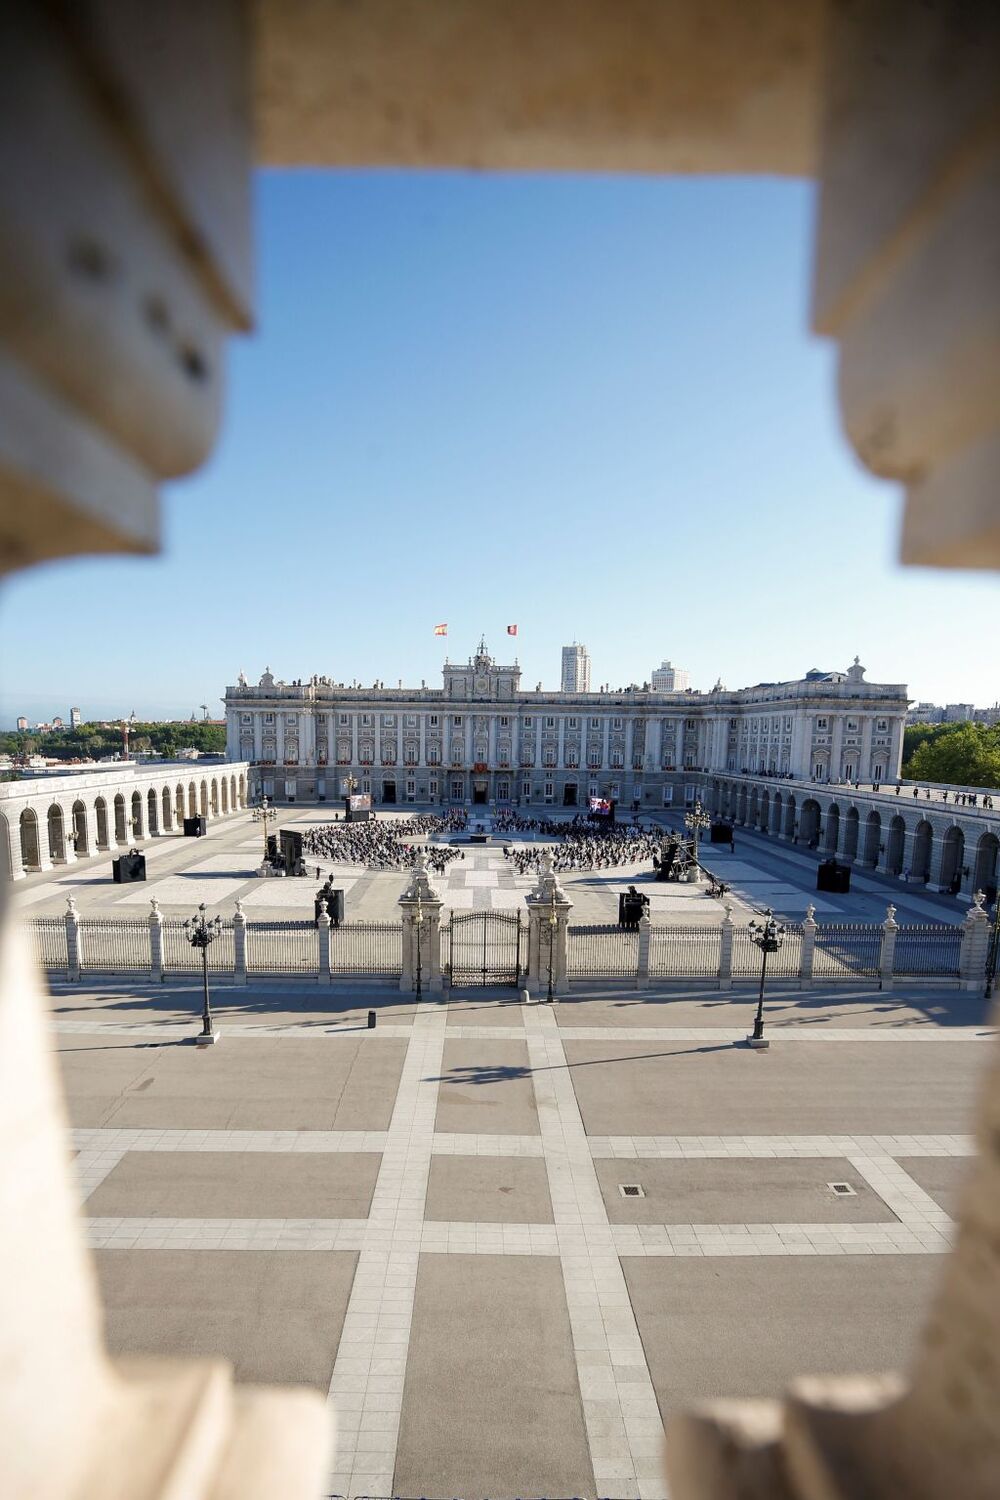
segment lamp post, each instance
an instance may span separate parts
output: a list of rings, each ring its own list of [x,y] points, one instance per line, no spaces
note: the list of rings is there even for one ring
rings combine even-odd
[[[1000,888],[995,898],[994,919],[988,946],[985,980],[985,998],[992,996],[1000,963]]]
[[[187,939],[195,949],[200,949],[202,957],[203,985],[203,1005],[202,1030],[196,1040],[199,1045],[211,1044],[217,1042],[217,1035],[214,1031],[210,1004],[207,971],[207,949],[220,933],[222,928],[222,919],[218,916],[211,920],[206,919],[206,907],[203,903],[199,905],[197,917],[184,920],[183,928]]]
[[[422,928],[424,921],[421,898],[418,892],[414,921],[416,937],[416,998],[419,1003],[422,997],[422,973],[421,942]]]
[[[263,857],[265,864],[268,857],[268,837],[267,830],[268,822],[277,818],[277,810],[271,805],[267,796],[262,794],[260,803],[252,810],[252,820],[261,823],[263,836]]]
[[[547,918],[547,923],[549,928],[548,961],[547,1003],[551,1004],[553,1000],[553,970],[554,938],[558,920],[554,888],[550,894],[550,906]]]
[[[711,824],[711,816],[704,810],[700,800],[696,800],[692,806],[684,815],[684,823],[693,836],[694,844],[694,857],[696,866],[698,862],[698,844],[700,831]]]
[[[763,915],[764,920],[760,922],[750,921],[749,926],[750,937],[760,950],[762,955],[761,974],[757,1009],[752,1036],[748,1040],[752,1047],[765,1048],[769,1043],[764,1039],[763,1020],[763,1010],[768,954],[777,952],[782,947],[785,930],[784,925],[776,922],[771,909],[766,909]]]

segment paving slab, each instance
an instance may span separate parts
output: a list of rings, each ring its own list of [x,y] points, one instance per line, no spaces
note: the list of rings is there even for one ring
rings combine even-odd
[[[957,1217],[961,1190],[972,1166],[972,1162],[968,1159],[949,1157],[920,1157],[898,1156],[898,1162],[944,1211],[953,1217]]]
[[[904,1367],[911,1356],[942,1261],[934,1255],[846,1255],[840,1256],[788,1257],[622,1258],[622,1264],[663,1420],[679,1409],[703,1398],[779,1396],[796,1376],[810,1374],[876,1373]]]
[[[437,1155],[431,1161],[425,1210],[425,1221],[496,1223],[552,1223],[553,1217],[545,1163],[539,1159],[509,1157]]]
[[[440,1132],[538,1134],[538,1122],[526,1043],[519,1041],[449,1039],[445,1043],[435,1129]]]
[[[94,1257],[105,1314],[105,1333],[112,1354],[143,1354],[180,1358],[221,1356],[233,1362],[237,1381],[303,1384],[327,1393],[357,1260],[354,1252],[181,1250],[96,1250]]]
[[[86,1202],[87,1217],[139,1217],[257,1219],[359,1219],[368,1215],[381,1157],[378,1153],[183,1152],[176,1153],[129,1150]]]
[[[561,1268],[557,1258],[425,1254],[420,1257],[393,1489],[395,1494],[453,1496],[474,1500],[500,1495],[528,1497],[559,1495],[593,1497],[595,1490],[584,1426]]]
[[[594,1163],[608,1215],[613,1224],[732,1224],[896,1222],[895,1214],[843,1157],[798,1159],[709,1160],[597,1159]],[[855,1194],[840,1196],[829,1188],[831,1182],[847,1182]],[[643,1197],[624,1197],[619,1189],[624,1184],[640,1185]]]
[[[187,1042],[173,1043],[141,1042],[131,1039],[60,1036],[58,1048],[71,1120],[77,1126],[249,1129],[318,1129],[385,1130],[389,1124],[406,1047],[405,1041],[385,1039],[373,1044],[349,1036],[324,1045],[297,1039],[266,1040],[226,1038],[224,1032],[218,1045],[202,1050]]]
[[[845,986],[799,991],[779,990],[768,992],[765,1009],[767,1029],[776,1031],[807,1028],[866,1027],[873,1031],[905,1025],[930,1030],[939,1027],[987,1025],[991,1008],[981,995],[931,987],[880,993],[871,985],[860,988]],[[735,1026],[752,1024],[758,998],[752,986],[744,985],[725,993],[704,985],[685,988],[684,981],[672,981],[661,991],[630,992],[623,986],[617,993],[575,992],[562,998],[555,1012],[559,1026],[568,1029],[583,1026]]]
[[[523,1007],[516,992],[508,989],[501,998],[449,998],[447,1020],[448,1026],[486,1026],[523,1027]]]
[[[321,987],[307,980],[295,985],[279,981],[258,983],[251,987],[214,984],[211,999],[213,1015],[221,1031],[234,1020],[241,1025],[259,1025],[265,1029],[285,1024],[310,1025],[318,1031],[366,1027],[368,1009],[375,1009],[380,1020],[397,1025],[410,1025],[416,1012],[414,997],[384,986],[367,986]],[[51,998],[50,1009],[56,1020],[84,1020],[93,1017],[125,1023],[184,1023],[200,1027],[202,1000],[200,982],[192,981],[159,985],[120,984],[99,989],[92,984],[64,986]]]
[[[956,1133],[970,1130],[978,1080],[994,1054],[991,1046],[929,1041],[900,1042],[874,1047],[862,1042],[772,1044],[769,1050],[757,1053],[742,1045],[674,1041],[630,1043],[574,1040],[567,1034],[564,1049],[588,1134],[613,1135],[788,1133]]]

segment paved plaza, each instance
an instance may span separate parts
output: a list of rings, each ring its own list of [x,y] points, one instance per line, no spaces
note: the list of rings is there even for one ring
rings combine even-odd
[[[328,1395],[338,1434],[328,1492],[348,1496],[662,1496],[662,1424],[675,1409],[701,1397],[778,1393],[796,1373],[886,1370],[906,1361],[952,1234],[957,1195],[973,1149],[969,1131],[976,1085],[996,1045],[981,998],[951,990],[786,992],[771,1003],[769,1052],[739,1046],[753,1010],[747,995],[582,991],[558,1005],[520,1005],[515,991],[467,990],[424,1003],[397,992],[270,985],[217,991],[218,1046],[198,1050],[196,986],[100,987],[55,985],[52,1023],[67,1093],[72,1147],[114,1351],[227,1355],[242,1380],[306,1383]]]
[[[110,857],[99,857],[20,881],[13,899],[16,908],[34,916],[62,913],[71,894],[82,913],[134,918],[146,914],[155,895],[164,914],[187,916],[203,901],[211,911],[230,916],[239,898],[248,918],[263,920],[312,918],[316,868],[345,890],[348,920],[395,920],[406,875],[310,859],[308,879],[261,879],[254,873],[261,860],[262,832],[246,813],[211,825],[203,840],[168,834],[146,842],[147,882],[123,886],[113,884]],[[820,922],[882,922],[889,901],[896,905],[899,923],[961,922],[967,903],[898,881],[855,870],[849,895],[816,894],[816,856],[739,828],[735,854],[723,845],[702,844],[701,861],[730,886],[735,919],[742,920],[767,905],[789,920],[800,921],[811,903]],[[616,922],[618,893],[635,880],[649,897],[652,921],[672,924],[720,922],[723,903],[706,895],[705,886],[656,883],[649,860],[629,866],[559,876],[573,904],[573,923]],[[517,875],[496,840],[489,846],[462,845],[464,859],[454,861],[434,882],[448,911],[521,910],[535,877]],[[305,828],[331,822],[333,813],[320,807],[283,809],[273,827]],[[380,813],[380,821],[399,822],[407,815],[402,809],[398,814]],[[679,827],[679,813],[654,826]]]

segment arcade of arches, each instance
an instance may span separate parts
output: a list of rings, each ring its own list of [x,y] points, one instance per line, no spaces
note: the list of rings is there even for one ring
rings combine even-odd
[[[0,871],[13,880],[100,853],[131,846],[147,838],[181,832],[184,818],[204,816],[209,822],[246,808],[248,787],[246,763],[212,764],[176,763],[140,771],[132,764],[97,768],[91,772],[12,782],[0,785]]]
[[[702,799],[711,814],[832,858],[939,891],[969,898],[981,889],[991,903],[996,898],[1000,875],[1000,820],[991,809],[934,803],[883,793],[861,793],[848,787],[825,790],[782,781],[765,784],[745,777],[712,779],[702,790]]]

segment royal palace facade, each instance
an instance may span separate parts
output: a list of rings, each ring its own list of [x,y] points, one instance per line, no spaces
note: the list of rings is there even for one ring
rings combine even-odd
[[[591,795],[650,810],[691,800],[705,772],[744,771],[828,782],[892,780],[898,775],[907,703],[906,686],[868,683],[858,662],[844,672],[809,672],[799,680],[705,693],[667,693],[641,689],[577,693],[522,689],[520,667],[497,664],[482,644],[465,665],[445,663],[441,688],[344,685],[321,676],[285,684],[266,671],[255,686],[243,677],[225,693],[229,758],[249,763],[252,793],[284,802],[338,801],[347,787],[372,794],[374,804],[510,804],[543,808],[584,806]]]

